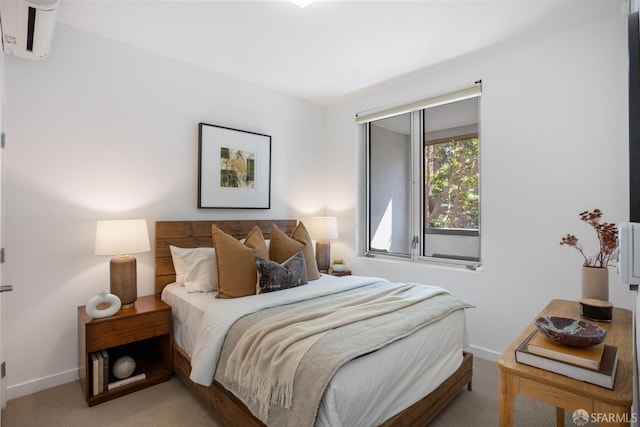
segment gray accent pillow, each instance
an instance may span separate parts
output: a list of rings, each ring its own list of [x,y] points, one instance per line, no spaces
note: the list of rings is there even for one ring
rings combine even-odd
[[[281,264],[258,256],[255,257],[258,275],[257,288],[256,290],[258,294],[281,290],[307,284],[307,276],[305,259],[303,253],[300,251],[285,261]]]

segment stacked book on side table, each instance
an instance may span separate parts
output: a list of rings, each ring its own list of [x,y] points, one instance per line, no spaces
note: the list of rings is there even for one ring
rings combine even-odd
[[[573,347],[557,344],[546,338],[543,333],[535,330],[516,348],[516,361],[522,363],[610,389],[613,390],[618,362],[618,353],[616,347],[603,343],[590,347]]]

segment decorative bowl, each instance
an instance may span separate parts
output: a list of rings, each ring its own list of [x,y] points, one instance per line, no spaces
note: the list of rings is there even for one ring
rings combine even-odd
[[[542,332],[550,339],[558,344],[575,347],[587,347],[596,345],[602,343],[605,339],[608,333],[602,328],[594,324],[575,319],[562,317],[550,316],[536,318],[534,322],[537,328]]]

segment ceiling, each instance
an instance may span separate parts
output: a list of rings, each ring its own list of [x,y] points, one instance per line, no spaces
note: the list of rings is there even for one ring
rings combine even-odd
[[[60,0],[57,20],[62,23],[163,55],[324,105],[330,105],[407,74],[472,52],[503,48],[566,29],[611,14],[622,14],[624,0],[521,0],[327,1],[317,1],[302,9],[289,1],[172,1]]]

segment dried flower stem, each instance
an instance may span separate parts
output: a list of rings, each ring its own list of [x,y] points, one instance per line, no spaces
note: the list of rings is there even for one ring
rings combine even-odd
[[[580,219],[590,225],[596,232],[599,242],[600,251],[591,257],[587,257],[582,246],[575,235],[568,234],[562,238],[560,244],[573,247],[580,252],[584,259],[583,266],[591,267],[606,268],[615,257],[617,246],[617,228],[615,224],[611,223],[600,223],[603,213],[598,209],[594,209],[592,212],[586,211],[579,213]]]

